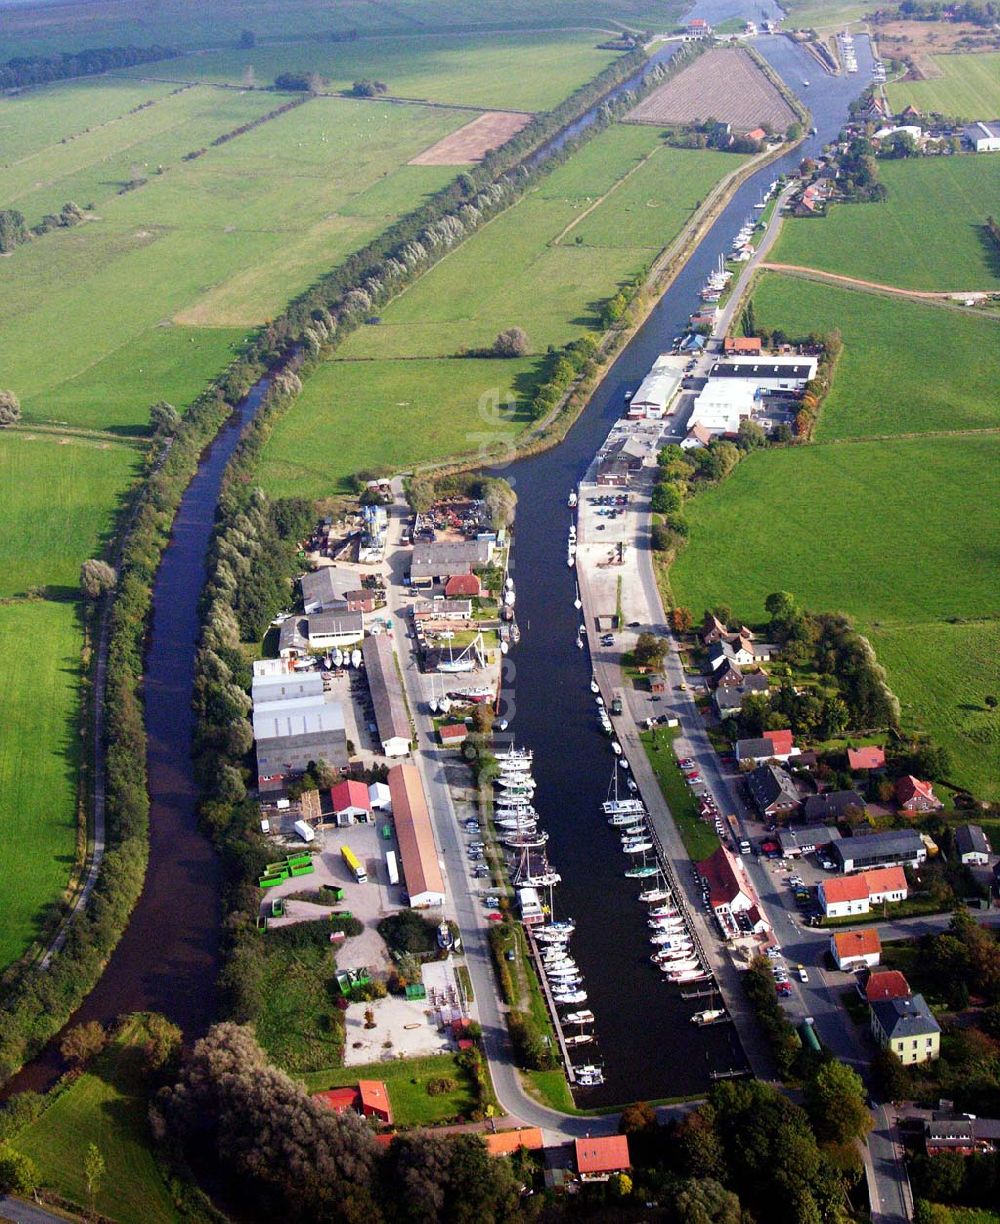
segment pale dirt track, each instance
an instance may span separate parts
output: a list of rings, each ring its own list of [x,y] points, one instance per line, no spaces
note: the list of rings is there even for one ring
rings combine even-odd
[[[462,165],[481,161],[487,152],[501,145],[526,126],[533,117],[530,113],[507,112],[485,112],[452,133],[438,141],[410,160],[409,165]]]
[[[952,306],[961,307],[959,299],[980,296],[984,294],[983,290],[953,291],[930,291],[910,290],[803,266],[767,261],[760,265],[762,269],[771,270],[808,279],[838,284],[851,288],[933,303],[945,303]]]

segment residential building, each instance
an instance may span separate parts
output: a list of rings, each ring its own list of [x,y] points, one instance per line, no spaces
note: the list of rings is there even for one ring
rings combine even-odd
[[[387,781],[390,791],[392,808],[404,879],[411,908],[425,908],[443,905],[445,898],[444,883],[423,787],[417,767],[408,763],[394,766],[388,771]]]
[[[931,1157],[947,1152],[966,1157],[978,1154],[989,1154],[1000,1151],[1000,1119],[982,1118],[969,1115],[955,1116],[941,1112],[935,1112],[931,1119],[924,1121],[924,1140],[926,1154]]]
[[[278,652],[282,659],[291,660],[302,657],[311,652],[319,653],[354,646],[361,642],[364,636],[364,625],[362,612],[321,612],[305,616],[293,616],[283,622],[279,632]]]
[[[793,746],[793,732],[789,729],[776,729],[763,731],[763,737],[771,743],[773,750],[773,756],[777,759],[781,759],[796,755],[797,751]]]
[[[863,797],[855,791],[834,791],[806,797],[803,808],[803,815],[806,822],[820,824],[835,823],[845,819],[854,813],[865,814],[866,806]]]
[[[435,542],[421,541],[415,544],[411,555],[410,582],[414,588],[430,587],[437,583],[445,583],[451,576],[468,574],[489,564],[493,551],[493,543],[488,538],[454,542]]]
[[[825,916],[832,918],[868,914],[872,905],[904,901],[908,895],[908,887],[904,871],[900,866],[874,869],[854,875],[821,880],[818,886],[818,899]],[[834,842],[833,848],[836,854],[839,843]]]
[[[725,686],[717,688],[713,696],[713,704],[719,719],[725,719],[738,713],[741,709],[744,698],[754,693],[767,694],[769,690],[769,679],[764,672],[745,674],[743,686]]]
[[[359,821],[367,822],[371,814],[371,803],[368,788],[365,783],[351,779],[344,779],[334,785],[329,791],[336,823],[340,826],[346,826]]]
[[[386,634],[366,638],[362,650],[368,683],[374,709],[378,736],[384,754],[389,757],[407,755],[411,749],[412,731],[391,639]]]
[[[864,928],[862,929],[833,933],[830,943],[830,951],[838,968],[844,971],[853,971],[860,968],[870,968],[879,964],[881,952],[881,942],[876,928]]]
[[[710,857],[696,864],[699,874],[706,883],[709,894],[709,904],[714,914],[721,920],[730,916],[745,915],[754,931],[767,929],[767,923],[763,918],[758,897],[740,859],[721,845]]]
[[[411,613],[415,623],[419,623],[429,620],[450,620],[469,621],[472,616],[472,606],[471,599],[421,599],[414,602],[411,609]]]
[[[874,970],[862,970],[857,976],[857,987],[860,995],[869,1004],[879,1001],[910,997],[912,993],[908,982],[903,974],[897,970],[880,969]]]
[[[990,121],[991,122],[980,121],[966,127],[963,131],[963,136],[974,152],[995,152],[1000,151],[1000,120]]]
[[[874,1038],[883,1049],[889,1049],[903,1064],[913,1064],[936,1060],[940,1052],[940,1028],[922,995],[916,994],[909,998],[878,1001],[871,1005],[871,1027]]]
[[[726,687],[743,688],[745,683],[745,677],[739,666],[727,660],[723,665],[718,668],[711,678],[717,687]]]
[[[458,574],[450,576],[445,585],[445,593],[446,599],[471,598],[479,597],[481,593],[481,583],[479,577],[475,574]]]
[[[597,1181],[606,1181],[614,1173],[625,1172],[631,1168],[628,1139],[626,1135],[607,1135],[576,1139],[574,1143],[575,1161],[578,1174],[582,1180]]]
[[[723,349],[725,355],[757,355],[761,353],[762,342],[759,337],[725,337]]]
[[[786,762],[793,753],[793,748],[783,752],[776,750],[775,746],[771,739],[765,737],[736,740],[734,751],[737,763],[742,764],[749,762],[758,765],[764,762],[774,760]]]
[[[770,654],[770,647],[757,647],[752,641],[732,635],[732,641],[728,638],[714,643],[709,647],[708,655],[710,667],[714,671],[728,662],[740,667],[750,666],[757,662],[769,660]]]
[[[798,810],[802,804],[793,781],[787,772],[779,767],[771,764],[762,764],[746,776],[747,792],[752,802],[762,816],[787,816]]]
[[[912,829],[902,829],[857,836],[841,839],[834,847],[834,859],[845,873],[881,866],[906,865],[916,868],[927,859],[927,849],[920,835]]]
[[[312,1093],[312,1097],[339,1113],[354,1111],[366,1117],[371,1117],[386,1125],[393,1125],[393,1116],[386,1085],[382,1081],[360,1080],[355,1088],[348,1086]]]
[[[747,358],[734,358],[728,361],[716,363],[711,369],[709,379],[710,383],[715,380],[748,383],[758,390],[793,392],[801,392],[809,381],[814,378],[818,367],[818,357],[797,356],[786,360]]]
[[[689,37],[696,38],[705,38],[711,36],[712,32],[712,28],[706,20],[701,18],[693,18],[687,24],[686,31]]]
[[[911,812],[928,812],[940,810],[945,805],[934,795],[932,783],[915,778],[911,774],[897,779],[895,787],[895,796],[900,810]]]
[[[522,1149],[529,1150],[540,1150],[544,1148],[544,1139],[541,1129],[534,1127],[517,1127],[519,1128],[492,1132],[485,1132],[481,1135],[490,1156],[509,1156]]]
[[[710,611],[705,611],[703,624],[699,634],[703,645],[708,646],[729,637],[728,627]]]
[[[853,772],[869,771],[883,768],[885,764],[885,754],[883,748],[876,746],[867,746],[856,749],[848,749],[847,754],[849,769]]]
[[[960,826],[955,830],[954,837],[955,849],[961,863],[968,865],[977,865],[984,866],[990,864],[991,850],[990,844],[982,828],[977,825],[968,824]]]
[[[689,429],[680,445],[682,450],[692,450],[706,447],[715,437],[711,430],[700,424],[696,425]]]

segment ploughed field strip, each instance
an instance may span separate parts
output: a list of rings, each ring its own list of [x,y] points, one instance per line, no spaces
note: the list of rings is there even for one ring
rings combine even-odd
[[[655,90],[627,115],[630,122],[655,124],[702,122],[710,118],[730,124],[739,132],[748,132],[768,122],[776,131],[783,131],[798,118],[792,108],[747,52],[741,49],[714,49],[698,57],[695,62]]]
[[[527,113],[507,112],[486,112],[471,121],[457,131],[446,136],[410,160],[409,165],[456,166],[482,161],[487,152],[502,145],[530,122],[532,115]]]

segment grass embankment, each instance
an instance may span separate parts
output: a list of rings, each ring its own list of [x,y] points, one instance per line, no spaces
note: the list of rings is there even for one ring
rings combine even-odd
[[[243,83],[249,68],[259,84],[266,85],[283,71],[314,72],[327,79],[331,91],[348,89],[359,77],[385,81],[392,96],[474,107],[538,111],[550,109],[614,60],[616,53],[597,49],[595,32],[564,31],[543,33],[469,33],[450,35],[423,34],[419,37],[332,44],[316,40],[292,47],[275,44],[246,49],[216,48],[169,62],[169,75],[179,78],[234,84]],[[139,67],[128,74],[144,75]]]
[[[996,387],[1000,375],[1000,346],[995,322],[768,274],[753,295],[759,321],[793,335],[840,326],[845,348],[819,430],[820,445],[759,452],[749,457],[724,484],[699,494],[690,504],[691,541],[671,570],[670,583],[676,602],[697,609],[725,601],[750,619],[763,619],[763,600],[771,590],[790,589],[809,609],[847,612],[871,639],[903,704],[903,727],[926,731],[952,751],[954,782],[972,788],[982,799],[1000,796],[994,764],[998,727],[984,697],[996,692],[997,599],[992,575],[982,563],[1000,526],[995,500],[985,496],[1000,457]],[[719,542],[738,533],[754,541],[754,548],[734,567]],[[895,436],[935,431],[967,431],[960,436]]]
[[[649,760],[687,851],[692,861],[700,861],[710,856],[720,844],[713,827],[701,819],[697,803],[678,765],[672,744],[678,733],[677,729],[655,728],[640,734]]]
[[[424,1126],[448,1122],[460,1117],[468,1118],[479,1106],[474,1088],[467,1073],[457,1062],[457,1055],[446,1054],[315,1071],[299,1076],[309,1093],[333,1087],[356,1084],[359,1079],[375,1079],[386,1083],[396,1126]],[[452,1080],[454,1085],[449,1091],[433,1096],[427,1092],[428,1083],[443,1079]]]
[[[969,155],[880,162],[879,172],[889,197],[881,203],[833,204],[825,218],[786,219],[771,259],[904,288],[923,290],[987,290],[1000,288],[1000,257],[983,231],[986,217],[996,213],[1000,186],[1000,163],[988,156]],[[921,343],[916,339],[908,347],[911,353]]]
[[[142,1071],[142,1042],[146,1039],[141,1018],[131,1020],[108,1048],[77,1081],[55,1100],[42,1115],[15,1138],[12,1145],[36,1162],[44,1184],[84,1211],[90,1208],[84,1175],[84,1160],[89,1144],[96,1144],[107,1166],[95,1204],[97,1211],[121,1224],[171,1224],[179,1219],[152,1151],[147,1122],[148,1101]]]
[[[932,111],[969,120],[982,119],[1000,114],[1000,51],[978,54],[950,54],[933,57],[934,66],[942,72],[938,78],[916,81],[905,81],[887,86],[890,104],[898,114],[908,105],[913,105],[925,113]]]
[[[476,452],[483,443],[514,442],[530,421],[525,409],[535,390],[547,346],[565,344],[587,330],[599,329],[602,303],[671,241],[724,172],[738,167],[743,159],[707,151],[672,150],[662,145],[655,130],[616,124],[586,144],[521,201],[481,230],[387,306],[378,325],[361,328],[308,380],[299,403],[278,422],[263,454],[261,477],[271,492],[322,497],[343,490],[350,474],[375,462],[404,465]],[[489,347],[498,332],[515,324],[526,329],[530,350],[526,358],[510,362],[459,356],[465,351]],[[514,410],[497,413],[493,404],[511,402]]]

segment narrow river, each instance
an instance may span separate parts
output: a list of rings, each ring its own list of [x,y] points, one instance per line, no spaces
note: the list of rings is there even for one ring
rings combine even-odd
[[[619,413],[626,384],[635,384],[686,321],[701,283],[759,195],[760,188],[784,166],[767,167],[744,185],[627,349],[622,353],[561,447],[508,468],[519,494],[516,558],[519,619],[527,632],[515,655],[516,739],[535,749],[540,808],[551,836],[550,854],[564,881],[557,893],[558,908],[579,920],[574,949],[585,975],[609,1078],[592,1103],[687,1093],[705,1086],[709,1070],[739,1064],[743,1057],[726,1027],[695,1033],[687,1020],[693,1008],[659,980],[649,963],[644,918],[633,883],[622,878],[622,859],[596,811],[614,767],[610,747],[594,728],[588,663],[574,645],[577,620],[572,572],[565,566],[566,499]],[[70,1021],[111,1021],[124,1012],[155,1009],[181,1025],[189,1039],[202,1033],[215,1017],[215,982],[219,961],[219,866],[213,850],[196,828],[197,789],[191,764],[193,663],[198,627],[197,611],[222,475],[245,423],[258,409],[265,388],[258,384],[205,453],[197,474],[186,492],[156,580],[145,682],[151,824],[149,869],[144,890],[125,934],[94,991]],[[779,37],[756,44],[794,89],[807,77],[813,81],[808,97],[820,135],[790,157],[790,165],[835,135],[847,113],[848,103],[871,77],[867,41],[858,39],[860,74],[846,79],[826,77],[812,58]],[[62,1071],[57,1038],[8,1085],[8,1090],[46,1089]]]
[[[693,1093],[707,1087],[709,1072],[745,1065],[732,1025],[697,1030],[689,1016],[708,1001],[684,1001],[651,964],[645,908],[635,900],[642,885],[624,878],[624,856],[598,813],[616,766],[610,746],[596,724],[588,654],[576,648],[575,573],[566,567],[567,495],[581,477],[623,407],[623,392],[643,378],[655,359],[683,329],[698,300],[697,291],[759,197],[762,186],[834,137],[846,118],[848,104],[871,78],[868,40],[857,39],[860,73],[846,78],[828,77],[808,54],[779,36],[754,43],[784,79],[810,106],[818,134],[784,160],[764,168],[742,186],[628,347],[622,352],[561,446],[514,464],[503,472],[518,494],[514,568],[523,641],[510,658],[514,741],[535,750],[536,805],[549,836],[548,856],[564,882],[554,891],[558,915],[578,921],[572,949],[584,975],[607,1079],[603,1087],[580,1092],[579,1103],[599,1105]]]

